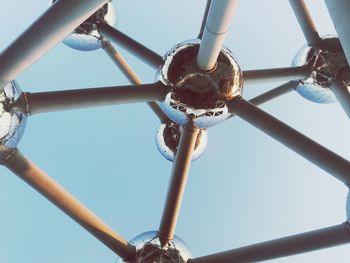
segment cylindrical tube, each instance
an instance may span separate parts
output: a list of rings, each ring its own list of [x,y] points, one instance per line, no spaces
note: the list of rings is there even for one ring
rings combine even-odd
[[[103,36],[121,46],[151,66],[156,69],[163,63],[162,57],[148,48],[144,46],[130,37],[109,25],[105,23],[98,24],[99,33]]]
[[[299,80],[304,79],[310,76],[310,69],[304,65],[299,67],[295,67],[275,68],[267,69],[249,70],[243,71],[243,77],[245,85],[254,84],[260,84],[263,82],[273,82],[282,81]]]
[[[25,93],[29,107],[29,114],[33,114],[84,108],[112,105],[126,103],[146,102],[151,101],[163,100],[167,93],[167,88],[160,82],[152,84],[142,84],[137,88],[133,85],[112,87],[69,90],[32,93]]]
[[[216,63],[218,57],[221,50],[227,33],[231,24],[232,19],[236,8],[237,0],[221,0],[219,1],[212,1],[207,18],[206,23],[199,50],[197,58],[197,64],[199,68],[205,71],[209,71],[213,69]]]
[[[347,223],[337,225],[292,236],[282,238],[264,242],[215,254],[189,260],[187,263],[211,263],[246,262],[255,262],[273,259],[321,249],[339,245],[345,244],[350,242],[350,237],[349,224]]]
[[[309,46],[314,47],[318,46],[321,40],[318,33],[315,25],[311,17],[311,15],[308,9],[304,0],[289,0],[295,15],[301,28],[304,35]]]
[[[50,8],[6,49],[0,54],[0,89],[2,89],[8,82],[13,80],[24,70],[32,64],[70,33],[109,0],[61,0],[54,3]]]
[[[325,2],[337,33],[344,51],[347,58],[348,63],[350,64],[350,16],[350,1],[340,0],[325,0]]]
[[[165,206],[160,226],[158,235],[162,245],[168,244],[166,243],[173,238],[178,217],[181,206],[183,196],[190,166],[193,152],[198,133],[199,130],[193,127],[184,126],[182,131],[180,140],[178,148],[173,165],[172,173]]]
[[[254,126],[300,155],[347,185],[350,185],[350,162],[333,152],[324,147],[282,122],[262,110],[251,104],[243,99],[238,99],[230,104],[230,110],[237,115]]]
[[[44,196],[94,236],[118,255],[125,259],[132,259],[135,254],[135,248],[132,246],[122,237],[113,230],[61,186],[50,177],[42,170],[29,160],[17,150],[5,161],[4,165],[31,186]]]

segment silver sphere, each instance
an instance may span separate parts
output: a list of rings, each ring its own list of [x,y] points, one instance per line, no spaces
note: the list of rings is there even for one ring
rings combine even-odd
[[[176,153],[180,139],[181,133],[181,129],[178,124],[173,122],[168,122],[170,123],[162,124],[158,127],[156,137],[156,144],[159,151],[166,159],[170,161],[174,161]],[[200,157],[204,152],[206,148],[208,139],[208,135],[207,130],[201,129],[198,134],[193,153],[192,157],[192,161]]]
[[[132,261],[127,261],[130,263],[185,263],[192,256],[186,244],[179,238],[175,236],[168,244],[163,247],[161,245],[156,231],[149,231],[151,232],[146,232],[136,237],[129,242],[136,247],[136,251],[137,257]],[[116,263],[126,262],[121,259],[120,258]]]
[[[199,128],[207,128],[227,119],[230,115],[226,102],[241,94],[242,92],[242,73],[232,54],[227,48],[223,48],[220,52],[216,66],[212,71],[208,72],[200,70],[196,64],[196,59],[199,47],[199,40],[194,40],[181,43],[177,45],[166,54],[164,58],[164,63],[159,69],[157,73],[157,80],[161,80],[165,84],[172,87],[161,106],[166,115],[173,121],[181,125],[185,125],[190,119],[193,120],[195,126]]]
[[[102,47],[101,36],[97,30],[96,24],[101,22],[106,23],[113,26],[116,22],[116,11],[113,3],[110,1],[104,5],[78,27],[68,36],[63,40],[64,44],[74,49],[81,51],[91,51],[96,50]],[[58,0],[51,0],[51,4],[57,1]]]
[[[297,86],[296,91],[302,96],[308,100],[318,103],[332,103],[337,101],[334,94],[330,88],[330,80],[349,71],[349,67],[344,53],[338,38],[334,37],[324,37],[321,42],[320,46],[316,48],[307,46],[302,47],[297,53],[293,60],[292,65],[295,66],[307,66],[311,69],[311,73],[310,77],[304,80],[301,80],[299,86]]]
[[[15,110],[14,104],[20,97],[22,93],[18,85],[15,81],[12,81],[6,85],[3,90],[0,94],[0,162],[6,161],[5,160],[17,146],[19,142],[22,137],[26,124],[27,116],[25,113]]]

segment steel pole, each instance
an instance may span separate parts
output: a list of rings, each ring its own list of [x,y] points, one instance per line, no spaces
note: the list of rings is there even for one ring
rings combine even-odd
[[[182,200],[189,171],[196,140],[199,130],[195,128],[191,125],[187,125],[182,127],[181,137],[174,161],[171,175],[171,179],[169,187],[166,201],[160,225],[158,234],[160,241],[163,246],[167,244],[169,240],[173,239],[174,234],[179,213],[181,206]]]
[[[56,2],[23,33],[7,48],[0,54],[0,89],[2,89],[8,82],[13,80],[24,70],[31,65],[49,50],[58,43],[97,10],[109,0],[60,0]]]
[[[236,8],[237,0],[222,0],[218,1],[212,1],[209,10],[203,35],[201,41],[197,58],[197,64],[199,68],[205,71],[209,71],[214,68],[218,57],[221,50],[227,33],[231,24],[232,19]]]
[[[243,71],[243,79],[245,85],[256,84],[260,84],[263,82],[275,82],[280,81],[299,80],[304,79],[310,76],[310,69],[304,65],[299,67],[274,68],[269,69],[249,70]]]
[[[249,100],[249,103],[254,104],[252,105],[258,106],[270,101],[281,96],[290,92],[296,87],[298,86],[299,82],[297,81],[290,81],[277,87],[264,93],[253,98]],[[229,118],[235,117],[237,115],[233,114],[232,113]]]
[[[163,58],[159,55],[153,51],[126,35],[120,31],[109,25],[105,23],[100,23],[98,26],[98,30],[101,35],[114,42],[130,52],[145,62],[152,67],[156,69],[163,64]]]
[[[339,80],[335,79],[331,81],[330,87],[344,111],[347,115],[349,119],[350,117],[350,92],[346,84],[341,80]]]
[[[312,251],[331,247],[348,243],[350,242],[350,232],[348,223],[345,223],[337,225],[292,236],[286,237],[252,245],[227,251],[211,255],[188,260],[187,263],[217,263],[240,262],[255,262],[273,259],[281,257],[289,256]]]
[[[318,46],[320,43],[321,39],[318,33],[315,25],[313,21],[310,13],[308,9],[304,0],[289,0],[290,4],[297,19],[301,29],[309,46],[314,47]]]
[[[299,82],[297,81],[290,81],[277,87],[264,93],[249,100],[250,103],[257,106],[260,105],[286,94],[294,90],[299,84]]]
[[[108,40],[103,40],[103,48],[107,54],[115,64],[123,73],[132,84],[137,85],[141,85],[142,81],[128,64],[121,54],[118,52]],[[158,117],[160,119],[161,123],[165,123],[169,121],[169,119],[164,113],[157,102],[151,101],[153,102],[147,102],[148,105],[152,110]]]
[[[229,105],[231,111],[243,119],[273,138],[311,162],[347,185],[350,185],[350,162],[307,137],[260,109],[241,98],[234,101]]]
[[[29,160],[16,149],[15,152],[2,164],[5,166],[44,196],[94,236],[114,252],[126,260],[130,260],[134,258],[135,252],[135,247],[131,246],[127,241],[113,230],[68,192],[50,177],[42,170]]]
[[[350,26],[349,28],[350,22],[350,1],[342,0],[325,0],[325,2],[337,33],[339,38],[348,62],[350,66]]]
[[[168,92],[166,87],[160,82],[152,84],[148,84],[110,87],[71,90],[45,92],[31,93],[24,93],[24,99],[27,107],[27,113],[31,115],[41,113],[85,108],[120,104],[125,103],[147,102],[150,101],[163,100]]]
[[[210,6],[212,1],[213,0],[207,0],[207,1],[202,21],[200,31],[198,35],[198,39],[202,39],[202,38],[204,31],[208,15]]]

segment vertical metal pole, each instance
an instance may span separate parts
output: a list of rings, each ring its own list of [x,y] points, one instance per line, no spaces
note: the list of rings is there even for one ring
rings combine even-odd
[[[289,0],[291,6],[301,28],[304,35],[309,46],[314,47],[318,46],[321,40],[321,39],[318,33],[315,25],[313,21],[310,13],[308,9],[304,0]]]
[[[0,90],[10,81],[14,80],[20,73],[32,64],[54,46],[58,43],[104,4],[109,0],[59,0],[53,4],[50,8],[5,50],[0,55]]]
[[[350,25],[350,1],[346,0],[325,0],[325,2],[337,33],[339,38],[348,62],[350,66]]]
[[[183,126],[183,128],[179,144],[175,159],[173,165],[172,173],[165,206],[158,234],[160,241],[163,246],[167,244],[169,240],[173,239],[173,238],[180,209],[184,192],[188,174],[190,167],[193,152],[198,133],[199,130],[193,127],[194,126]]]
[[[42,170],[29,160],[17,150],[5,161],[4,165],[22,179],[44,196],[99,240],[117,254],[126,260],[132,260],[135,254],[135,247],[131,246],[127,241],[113,230],[61,186],[50,177]]]
[[[350,92],[346,84],[341,80],[339,80],[335,79],[331,81],[331,83],[330,87],[340,104],[346,114],[347,114],[348,118],[350,118]]]
[[[208,15],[210,6],[212,1],[213,0],[207,0],[206,6],[205,9],[203,16],[202,22],[200,30],[198,37],[198,39],[202,39],[202,38],[204,31]]]
[[[236,8],[237,0],[222,0],[218,1],[212,1],[209,11],[204,31],[197,58],[197,64],[199,68],[205,71],[209,71],[213,69],[215,65],[231,23]]]

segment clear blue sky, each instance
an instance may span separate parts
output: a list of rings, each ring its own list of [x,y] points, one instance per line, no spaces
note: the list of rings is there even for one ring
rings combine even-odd
[[[208,151],[192,165],[176,234],[186,241],[195,257],[275,238],[345,222],[345,200],[347,189],[332,177],[237,117],[209,129]],[[154,140],[159,122],[145,104],[135,104],[30,116],[24,136],[19,146],[21,150],[128,240],[143,232],[158,229],[172,165],[158,153]],[[4,168],[0,168],[0,263],[115,262],[116,256],[84,230],[19,179]],[[242,69],[252,69],[289,66],[295,53],[305,41],[287,0],[248,0],[240,2],[226,44],[233,52]],[[118,0],[117,5],[117,27],[162,55],[176,44],[197,36],[206,1]],[[60,43],[38,62],[19,76],[17,80],[24,91],[40,91],[128,84],[126,80],[102,50],[91,52],[77,52]],[[348,136],[350,123],[338,104],[319,105],[306,101],[295,92],[263,106],[265,110],[348,159],[350,155]],[[2,50],[47,8],[47,0],[29,1],[3,1],[0,28],[0,50]],[[279,259],[271,262],[334,262],[343,263],[350,261],[349,245],[292,257]],[[321,35],[334,33],[328,14],[322,1],[307,1]],[[120,50],[146,84],[154,81],[155,72],[142,62]],[[244,88],[244,95],[248,98],[274,87],[280,83],[265,83]]]

